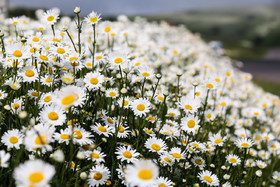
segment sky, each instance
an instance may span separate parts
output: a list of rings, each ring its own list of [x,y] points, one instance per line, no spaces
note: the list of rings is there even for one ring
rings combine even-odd
[[[236,7],[265,5],[272,5],[280,0],[9,0],[10,6],[36,8],[47,8],[47,9],[55,7],[59,8],[64,14],[73,14],[73,9],[77,6],[81,7],[82,14],[85,15],[93,11],[100,13],[104,15],[117,15],[121,14],[132,15],[140,15],[155,14],[178,11],[191,10],[203,9],[210,8],[227,7],[231,7],[236,6]]]

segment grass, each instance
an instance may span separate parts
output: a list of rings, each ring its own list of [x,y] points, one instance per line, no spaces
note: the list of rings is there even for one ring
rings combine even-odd
[[[266,91],[276,95],[279,96],[280,96],[280,83],[272,82],[264,80],[258,79],[254,79],[254,81],[253,79],[254,83],[261,87]]]

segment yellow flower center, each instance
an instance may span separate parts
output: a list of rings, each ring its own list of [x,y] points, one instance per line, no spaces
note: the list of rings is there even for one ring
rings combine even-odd
[[[102,60],[102,56],[98,55],[97,57],[96,55],[96,59],[100,60],[101,58]]]
[[[207,114],[206,116],[209,120],[212,116],[211,114]]]
[[[192,110],[192,106],[188,105],[185,105],[185,109],[188,110]]]
[[[124,61],[123,60],[122,58],[116,58],[114,61],[114,63],[119,64]]]
[[[145,105],[143,104],[138,104],[137,106],[137,110],[142,111],[146,110],[145,109]]]
[[[147,77],[151,75],[147,72],[143,72],[142,75],[145,77]]]
[[[118,132],[123,133],[124,132],[124,128],[121,126],[119,126],[118,130],[119,128]]]
[[[151,148],[152,146],[152,150],[153,149],[157,151],[160,151],[161,150],[161,146],[157,144],[152,144]]]
[[[181,158],[181,154],[177,153],[173,153],[172,156],[176,158]]]
[[[90,83],[95,85],[99,83],[97,82],[99,82],[97,78],[91,78],[90,81]]]
[[[81,139],[82,137],[82,133],[78,130],[76,130],[72,133],[74,133],[76,139]]]
[[[164,101],[164,97],[158,96],[158,98],[160,101]]]
[[[96,17],[92,17],[91,19],[90,17],[90,22],[94,23],[97,22],[98,18]]]
[[[32,183],[37,183],[41,182],[44,178],[44,175],[40,172],[35,172],[29,175],[29,181]]]
[[[44,136],[37,136],[35,140],[35,144],[40,145],[45,145],[46,143],[46,137]]]
[[[103,175],[99,172],[96,172],[93,177],[95,180],[99,180],[102,179]]]
[[[123,156],[127,158],[131,158],[132,156],[131,152],[127,151],[126,150],[123,154]]]
[[[99,125],[98,130],[102,132],[107,132],[107,131],[106,127],[102,126],[100,126]]]
[[[111,28],[109,27],[105,27],[104,30],[106,32],[110,32],[111,30]]]
[[[140,179],[145,180],[149,180],[153,178],[153,174],[150,170],[144,169],[143,169],[139,171],[138,176]]]
[[[111,92],[110,91],[109,96],[113,97],[117,95],[116,94],[115,92]]]
[[[38,42],[39,40],[39,38],[37,37],[35,37],[31,40],[34,42]]]
[[[222,143],[222,139],[217,139],[213,142],[216,144]]]
[[[48,118],[53,121],[57,120],[58,118],[58,114],[55,112],[51,112],[48,114]]]
[[[203,179],[210,183],[214,180],[209,176],[204,176]]]
[[[47,21],[53,21],[55,17],[51,15],[52,16],[48,16]]]
[[[18,109],[20,105],[17,103],[16,102],[13,106],[14,109]]]
[[[190,128],[193,128],[195,125],[195,121],[194,120],[190,120],[187,122],[187,126]]]
[[[44,61],[48,61],[48,57],[44,55],[40,55],[39,58]]]
[[[177,115],[176,114],[172,112],[170,112],[169,115],[173,117]]]
[[[44,102],[50,102],[52,98],[50,97],[52,96],[47,96],[44,98]]]
[[[163,183],[162,183],[157,186],[159,187],[165,187],[167,186]]]
[[[34,72],[33,70],[27,70],[25,73],[26,76],[29,77],[33,77],[35,73]]]
[[[62,100],[61,102],[62,104],[63,105],[70,105],[77,99],[72,95],[67,95],[69,96],[65,96]]]
[[[22,52],[19,50],[15,50],[13,53],[14,56],[17,57],[21,57],[22,56]]]
[[[208,83],[207,82],[206,87],[210,89],[214,88],[214,85],[210,83]]]
[[[38,96],[38,92],[32,92],[31,95],[34,96]]]
[[[114,122],[111,118],[107,118],[107,121],[111,124],[115,123]]]
[[[229,161],[232,163],[236,163],[237,161],[238,160],[234,158],[230,158]]]
[[[202,163],[202,160],[197,159],[196,161],[195,159],[195,163],[199,165],[202,165],[203,161]]]
[[[100,158],[99,155],[100,154],[94,153],[89,154],[91,155],[91,157],[96,159]]]
[[[64,140],[66,140],[70,139],[70,135],[68,134],[61,134],[60,138]]]
[[[243,143],[242,142],[241,147],[245,147],[246,148],[250,146],[248,143]]]
[[[57,53],[62,54],[66,53],[64,52],[66,51],[62,48],[57,48]]]
[[[18,142],[18,138],[14,136],[10,137],[9,141],[13,144],[19,143]]]

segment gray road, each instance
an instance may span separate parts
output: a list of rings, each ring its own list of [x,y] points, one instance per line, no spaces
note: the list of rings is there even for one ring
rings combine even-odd
[[[273,60],[265,59],[267,60],[262,60],[258,61],[254,60],[255,61],[242,61],[244,65],[241,69],[242,71],[251,73],[253,76],[259,79],[267,80],[268,81],[280,83],[280,60]],[[277,53],[276,55],[278,55]]]

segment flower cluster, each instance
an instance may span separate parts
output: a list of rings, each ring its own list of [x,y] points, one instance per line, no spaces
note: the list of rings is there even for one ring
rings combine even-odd
[[[166,22],[150,23],[137,16],[133,22],[125,16],[119,16],[116,21],[101,21],[101,16],[94,12],[82,19],[79,14],[81,9],[75,8],[76,18],[61,17],[57,9],[36,12],[37,19],[33,20],[24,16],[1,20],[0,43],[0,133],[1,143],[0,147],[1,185],[6,186],[10,185],[23,186],[82,186],[87,183],[90,187],[107,185],[118,186],[162,187],[181,186],[251,186],[256,185],[279,186],[280,176],[279,166],[280,142],[280,100],[277,96],[267,93],[252,83],[252,76],[237,69],[233,61],[217,52],[195,35],[182,26],[178,27],[170,26]]]

